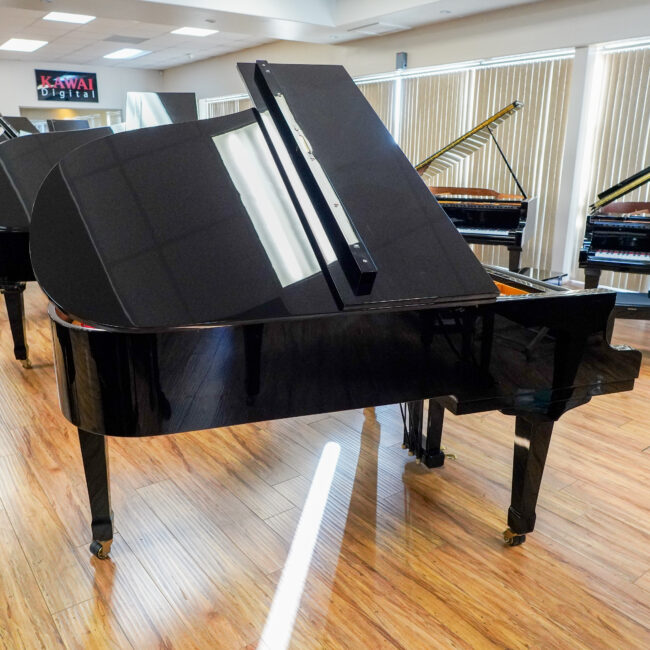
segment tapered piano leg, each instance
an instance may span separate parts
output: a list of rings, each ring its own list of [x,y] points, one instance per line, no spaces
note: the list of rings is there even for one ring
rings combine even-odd
[[[511,271],[515,272],[519,271],[520,267],[520,261],[522,250],[522,246],[508,246],[509,257],[508,268]]]
[[[511,504],[508,513],[508,528],[504,533],[504,540],[511,546],[519,545],[525,541],[525,534],[533,531],[536,517],[535,511],[546,458],[553,428],[553,421],[516,416],[516,424],[512,483]]]
[[[107,559],[113,538],[113,514],[111,508],[109,466],[107,450],[107,442],[105,436],[94,434],[78,429],[79,438],[88,492],[92,519],[91,525],[93,540],[90,546],[90,551],[100,559]]]
[[[25,283],[17,283],[13,284],[0,286],[0,290],[4,295],[11,330],[14,344],[14,354],[16,359],[22,362],[23,367],[27,368],[31,368],[31,363],[28,355],[29,349],[26,342],[25,331],[24,295]]]
[[[444,463],[445,455],[441,447],[441,442],[444,418],[444,407],[432,398],[429,402],[427,427],[426,446],[424,457],[424,462],[427,467],[432,468],[441,467]]]
[[[585,276],[585,289],[590,289],[597,288],[598,286],[601,273],[601,269],[597,268],[584,268]]]

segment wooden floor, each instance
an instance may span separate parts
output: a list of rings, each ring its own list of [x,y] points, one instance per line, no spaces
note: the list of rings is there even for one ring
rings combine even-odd
[[[384,407],[151,439],[110,440],[116,534],[110,562],[91,558],[87,501],[75,429],[59,414],[44,297],[32,283],[27,293],[33,370],[25,371],[12,357],[8,323],[0,321],[0,648],[283,648],[288,638],[293,648],[650,648],[650,362],[646,361],[635,392],[598,398],[565,416],[556,427],[542,487],[536,531],[521,548],[504,548],[501,539],[509,497],[514,420],[496,413],[447,419],[445,445],[459,457],[440,470],[422,471],[401,450],[401,425],[397,407]],[[615,342],[626,342],[650,354],[650,323],[623,321],[616,325]]]

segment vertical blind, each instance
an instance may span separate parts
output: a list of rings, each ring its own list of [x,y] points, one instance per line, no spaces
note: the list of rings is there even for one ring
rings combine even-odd
[[[395,90],[396,81],[393,80],[361,83],[357,85],[389,131],[395,136],[394,130]]]
[[[587,196],[583,197],[584,210],[577,217],[581,223],[580,233],[584,231],[584,223],[587,206],[593,202],[599,193],[650,164],[650,48],[622,51],[601,51],[598,55],[599,75],[600,82],[595,89],[593,101],[597,102],[594,120],[593,154],[587,162],[590,166]],[[602,272],[600,285],[636,291],[647,290],[647,275]],[[650,202],[650,183],[618,200]],[[577,251],[572,275],[583,280],[583,271],[577,268]]]
[[[523,101],[524,107],[498,128],[494,134],[528,195],[537,197],[537,219],[522,256],[522,265],[550,268],[552,239],[566,125],[569,89],[573,60],[566,57],[547,60],[469,69],[444,74],[424,76],[402,80],[402,125],[399,144],[414,164],[433,153],[514,100]],[[506,193],[519,193],[494,144],[490,142],[456,166],[436,176],[424,176],[428,185],[487,188]],[[507,267],[507,252],[503,247],[473,246],[475,253],[484,262]]]
[[[237,98],[218,99],[211,99],[205,100],[202,109],[202,118],[208,118],[219,117],[242,111],[251,107],[253,102],[247,97],[235,97]]]

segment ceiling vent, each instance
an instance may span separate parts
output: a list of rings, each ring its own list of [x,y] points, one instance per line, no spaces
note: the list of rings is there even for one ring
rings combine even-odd
[[[135,37],[116,35],[112,35],[102,40],[112,42],[132,44],[139,44],[150,39],[146,38]]]
[[[409,28],[403,26],[377,22],[367,24],[351,28],[347,30],[350,33],[357,33],[367,35],[377,35],[404,30]]]

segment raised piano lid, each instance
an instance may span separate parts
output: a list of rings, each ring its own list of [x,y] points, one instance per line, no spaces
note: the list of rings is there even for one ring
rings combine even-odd
[[[2,206],[0,213],[0,230],[24,231],[29,230],[29,221],[36,196],[43,181],[53,166],[72,150],[95,139],[111,135],[113,131],[108,127],[94,129],[56,133],[45,133],[13,138],[0,146],[0,199]]]
[[[598,200],[593,203],[590,207],[590,214],[594,214],[604,207],[617,199],[642,186],[650,180],[650,166],[642,170],[621,181],[615,185],[598,194]]]
[[[462,304],[494,300],[497,293],[494,284],[439,206],[343,68],[336,66],[273,65],[287,102],[346,213],[374,260],[378,272],[369,292],[358,296],[350,287],[328,242],[320,238],[317,249],[326,253],[321,266],[259,125],[262,118],[253,109],[221,118],[119,133],[74,151],[51,172],[41,188],[33,213],[31,247],[32,260],[39,283],[57,306],[86,322],[105,327],[159,329],[206,324],[226,324],[336,314],[346,309],[411,308],[439,304]],[[291,187],[308,203],[313,195],[294,178]]]
[[[483,147],[492,137],[490,130],[494,129],[517,111],[523,107],[523,102],[516,100],[488,118],[435,153],[429,156],[414,167],[421,175],[429,171],[435,174],[441,173],[454,166]],[[514,175],[508,164],[510,172]]]

